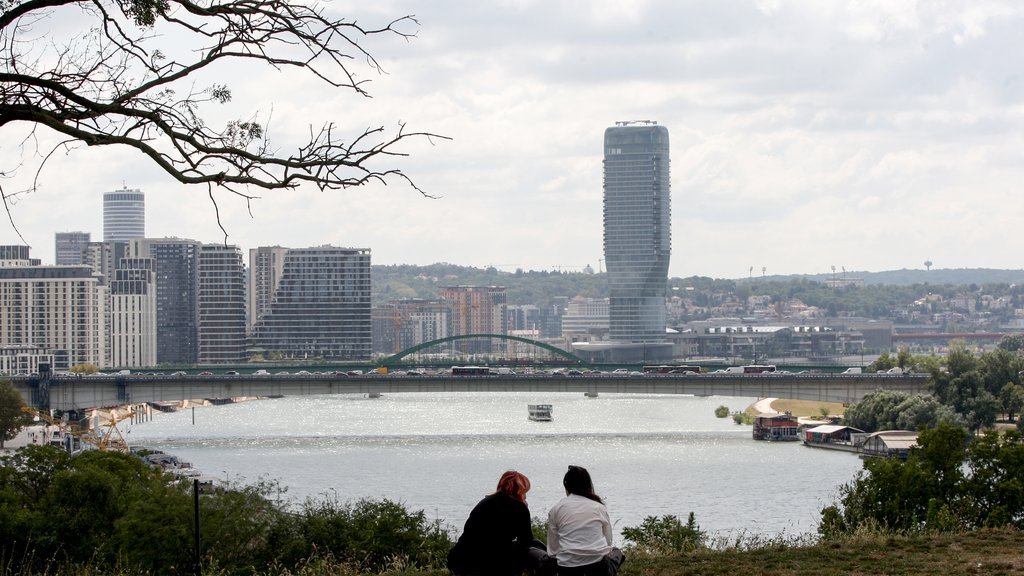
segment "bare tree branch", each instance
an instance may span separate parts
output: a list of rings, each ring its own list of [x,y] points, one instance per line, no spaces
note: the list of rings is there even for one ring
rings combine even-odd
[[[225,70],[230,63],[259,62],[275,68],[304,70],[331,87],[347,89],[355,95],[369,97],[366,81],[357,72],[358,67],[383,74],[381,66],[364,44],[370,37],[391,36],[407,40],[416,34],[405,29],[419,24],[412,15],[398,18],[377,29],[326,16],[323,9],[289,0],[12,0],[0,0],[0,128],[20,121],[46,127],[66,137],[60,146],[77,141],[89,146],[122,146],[137,150],[182,184],[207,184],[212,201],[214,186],[251,201],[254,197],[247,189],[279,190],[311,183],[323,191],[397,180],[430,197],[389,160],[406,155],[400,148],[406,140],[445,138],[428,132],[406,132],[404,122],[390,132],[382,126],[360,128],[349,139],[339,125],[328,120],[318,127],[310,124],[308,141],[286,154],[278,154],[259,119],[232,120],[214,128],[203,117],[210,107],[230,102],[232,95],[228,85],[194,86],[196,73],[206,70]],[[78,9],[94,26],[63,42],[49,37],[43,50],[34,35],[54,10]],[[195,45],[170,58],[155,46],[159,36],[188,37]]]

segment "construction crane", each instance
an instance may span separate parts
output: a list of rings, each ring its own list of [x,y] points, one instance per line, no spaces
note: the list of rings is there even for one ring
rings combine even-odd
[[[129,450],[127,442],[117,427],[117,423],[132,416],[134,412],[134,407],[119,416],[115,411],[111,411],[106,419],[106,430],[100,433],[98,419],[92,430],[78,431],[68,423],[54,418],[47,413],[36,410],[24,405],[21,410],[57,428],[66,434],[76,438],[85,443],[101,451],[111,451],[128,452]]]

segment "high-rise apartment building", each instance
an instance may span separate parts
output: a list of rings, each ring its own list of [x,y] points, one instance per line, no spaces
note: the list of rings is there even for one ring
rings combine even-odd
[[[258,303],[250,315],[253,320],[252,339],[254,351],[267,355],[280,355],[290,358],[366,359],[371,357],[372,326],[371,319],[370,249],[323,247],[285,250],[283,261],[275,261],[271,254],[280,249],[257,248],[251,251],[250,291],[257,293]],[[281,264],[279,273],[263,268]]]
[[[157,365],[157,306],[154,263],[151,259],[125,259],[121,260],[107,284],[110,295],[110,366],[125,368],[153,367]]]
[[[464,286],[442,288],[439,292],[440,298],[449,302],[452,309],[452,335],[489,334],[505,335],[508,333],[507,296],[505,287]],[[466,353],[495,353],[504,351],[505,347],[502,342],[495,342],[490,339],[460,341],[457,348]]]
[[[55,264],[59,266],[68,265],[79,265],[83,264],[83,251],[90,242],[90,232],[73,231],[75,232],[59,232],[55,233]]]
[[[444,338],[450,335],[452,322],[452,311],[448,302],[440,300],[407,299],[390,302],[372,310],[373,330],[373,353],[393,354],[425,342]]]
[[[285,257],[289,249],[278,246],[249,249],[248,310],[249,316],[248,325],[250,335],[256,324],[269,312],[283,272]]]
[[[0,248],[0,267],[5,267],[12,266],[16,267],[31,266],[39,266],[41,263],[39,259],[30,258],[30,247],[25,245],[2,245]]]
[[[104,228],[103,237],[104,241],[126,241],[145,237],[145,198],[141,190],[126,188],[104,193],[103,198],[103,224]]]
[[[11,259],[6,266],[0,267],[0,348],[9,348],[41,357],[53,356],[53,370],[67,370],[76,365],[88,363],[104,369],[107,365],[106,310],[107,296],[105,287],[101,286],[92,269],[86,266],[38,266],[28,255],[27,247],[0,247],[0,254],[10,256],[21,254],[24,259]]]
[[[103,242],[89,242],[82,248],[80,264],[88,265],[101,276],[100,280],[101,284],[107,284],[113,277],[119,262],[126,256],[128,249],[128,243],[123,241],[105,241]]]
[[[197,296],[198,314],[198,363],[203,364],[217,364],[240,363],[246,361],[245,276],[242,255],[239,247],[220,244],[203,244],[199,246],[198,261],[198,292]]]
[[[157,321],[157,360],[159,364],[191,365],[199,363],[198,340],[198,258],[200,243],[194,240],[171,238],[159,239],[137,239],[129,243],[127,257],[135,259],[146,258],[153,260],[156,279]]]

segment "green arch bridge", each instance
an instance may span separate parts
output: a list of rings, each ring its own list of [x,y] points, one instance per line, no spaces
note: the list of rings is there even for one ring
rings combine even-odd
[[[443,344],[462,340],[485,339],[495,339],[525,343],[550,352],[556,356],[566,359],[571,364],[582,366],[589,366],[588,362],[569,352],[546,343],[518,336],[498,334],[471,334],[467,335],[458,335],[437,339],[419,344],[388,357],[381,361],[381,365],[388,367],[399,364],[401,360],[408,356],[429,348]]]

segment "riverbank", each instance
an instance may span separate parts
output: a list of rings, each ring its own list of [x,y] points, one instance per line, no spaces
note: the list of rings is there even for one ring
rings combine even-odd
[[[788,412],[799,418],[821,418],[825,416],[841,416],[846,408],[842,403],[772,398],[762,398],[749,406],[747,412],[754,416],[760,413],[775,412],[781,413]]]

